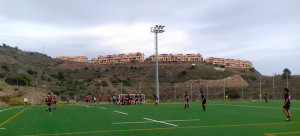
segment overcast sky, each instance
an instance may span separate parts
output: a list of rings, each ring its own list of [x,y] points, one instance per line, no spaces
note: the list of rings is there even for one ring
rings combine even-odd
[[[17,46],[21,49],[27,51],[34,51],[44,53],[52,57],[63,56],[86,56],[90,59],[103,55],[137,52],[141,52],[148,56],[154,53],[154,34],[149,32],[151,27],[157,24],[165,25],[166,32],[159,35],[159,53],[200,53],[205,57],[218,57],[248,60],[252,61],[255,68],[265,75],[271,75],[275,72],[280,74],[284,68],[289,68],[293,74],[300,74],[300,0],[191,0],[105,0],[0,0],[0,43],[5,43],[13,46]]]

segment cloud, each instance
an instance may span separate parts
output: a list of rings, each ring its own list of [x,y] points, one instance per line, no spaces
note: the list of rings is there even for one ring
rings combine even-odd
[[[248,0],[239,1],[231,0],[221,0],[217,1],[197,0],[186,1],[182,0],[174,1],[169,0],[159,1],[145,1],[131,0],[125,1],[121,0],[111,1],[85,0],[68,0],[62,1],[58,0],[46,1],[35,0],[23,1],[0,1],[0,42],[9,44],[25,50],[43,52],[43,47],[46,53],[54,57],[64,55],[74,56],[77,55],[83,55],[92,58],[102,55],[137,52],[143,52],[147,57],[155,52],[154,41],[154,34],[150,32],[150,27],[159,24],[165,25],[166,32],[158,35],[159,53],[200,53],[205,57],[211,57],[209,56],[249,60],[253,62],[255,67],[262,73],[270,75],[274,72],[281,73],[282,69],[286,67],[290,68],[293,73],[300,74],[300,63],[294,63],[299,61],[300,55],[300,20],[299,16],[300,10],[300,1],[296,0],[284,1],[279,0],[265,1],[264,2]]]

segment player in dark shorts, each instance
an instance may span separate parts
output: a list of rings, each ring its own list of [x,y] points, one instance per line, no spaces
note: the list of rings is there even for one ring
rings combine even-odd
[[[116,97],[116,103],[114,104],[119,105],[120,105],[120,101],[119,97]]]
[[[102,105],[102,97],[101,93],[98,97],[100,105],[101,103]]]
[[[155,107],[158,107],[158,98],[154,93],[153,96],[155,100]]]
[[[138,94],[135,94],[135,106],[138,102]]]
[[[265,91],[265,95],[264,98],[266,103],[268,103],[268,96],[267,91]]]
[[[79,96],[77,96],[76,99],[76,103],[79,104]]]
[[[125,105],[125,97],[123,95],[121,99],[120,105]]]
[[[53,109],[56,110],[57,103],[57,99],[55,94],[52,98],[53,105]]]
[[[290,100],[291,98],[289,94],[289,91],[286,87],[284,90],[285,96],[284,94],[285,101],[284,99],[283,111],[287,118],[286,121],[291,121],[290,110]]]
[[[131,105],[133,103],[133,99],[130,95],[130,100],[129,104]]]
[[[91,99],[90,96],[90,92],[86,97],[86,106],[88,107],[90,103]]]
[[[125,100],[127,101],[125,101],[125,105],[129,105],[130,97],[129,93],[128,95],[127,93]]]
[[[187,110],[185,109],[189,110],[189,95],[187,94],[187,90],[185,93],[185,105],[184,110]]]
[[[109,104],[111,104],[111,95],[110,94],[107,96]]]
[[[141,98],[139,100],[141,101],[139,101],[141,105],[142,103],[142,99],[143,101],[142,96],[140,93],[139,97]]]
[[[67,104],[69,104],[69,97],[67,97]]]
[[[201,91],[201,97],[202,101],[201,99],[203,110],[204,113],[206,110],[206,105],[205,107],[206,101],[206,99],[203,93],[203,91]]]
[[[45,101],[48,107],[48,108],[44,111],[46,115],[49,110],[49,113],[51,113],[51,107],[52,99],[50,93],[51,92],[49,92],[45,99]]]

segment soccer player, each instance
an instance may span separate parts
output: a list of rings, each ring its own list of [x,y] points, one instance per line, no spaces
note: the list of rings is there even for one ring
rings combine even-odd
[[[185,105],[184,110],[187,110],[185,109],[189,110],[189,95],[187,94],[187,90],[185,93]]]
[[[142,104],[142,95],[140,93],[139,97],[140,95],[140,104]]]
[[[154,94],[153,94],[155,101],[155,107],[158,107],[158,97]]]
[[[69,97],[67,97],[67,104],[69,104]]]
[[[28,98],[26,96],[24,99],[24,106],[27,106]]]
[[[91,99],[90,96],[90,92],[86,97],[86,106],[88,107],[90,103]]]
[[[44,111],[46,115],[49,110],[49,113],[51,113],[51,105],[52,101],[51,97],[50,92],[49,92],[45,99],[45,101],[48,107],[48,108]]]
[[[205,107],[206,101],[206,99],[203,93],[203,91],[201,91],[201,97],[202,101],[200,102],[202,102],[203,112],[207,111],[206,110],[206,105]]]
[[[286,121],[291,121],[290,110],[289,111],[290,107],[290,98],[292,97],[290,97],[288,88],[285,88],[284,90],[285,96],[284,94],[285,101],[284,99],[283,111],[287,118]]]
[[[93,102],[94,100],[94,105],[96,102],[96,97],[94,97]]]
[[[99,98],[99,102],[101,105],[102,101],[102,95],[100,93],[98,97]]]
[[[266,103],[268,103],[268,96],[267,91],[265,91],[265,95],[264,98]]]
[[[111,104],[111,96],[110,93],[107,97],[109,104]]]
[[[129,105],[130,97],[129,93],[128,95],[127,93],[125,100],[126,98],[125,105]]]
[[[135,106],[138,102],[138,96],[139,95],[135,94]]]
[[[79,104],[79,96],[77,96],[76,99],[76,103]]]
[[[113,98],[113,103],[116,104],[116,96],[115,95],[111,98]]]
[[[116,97],[116,103],[114,104],[119,105],[120,105],[120,102],[119,97]]]
[[[123,95],[121,99],[120,105],[125,105],[125,97]]]
[[[55,94],[52,98],[53,105],[53,109],[56,110],[57,103],[56,96]]]

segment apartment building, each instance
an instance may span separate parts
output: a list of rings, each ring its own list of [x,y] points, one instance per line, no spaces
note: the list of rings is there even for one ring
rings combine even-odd
[[[216,58],[210,57],[204,60],[204,61],[208,63],[220,65],[223,65],[228,68],[251,68],[253,67],[252,62],[243,60],[228,59],[220,58]]]
[[[97,58],[93,58],[91,61],[91,63],[96,64],[100,64],[117,63],[123,63],[135,61],[142,62],[144,62],[144,54],[139,52],[138,53],[122,54],[115,55],[114,53],[114,55],[100,56]]]
[[[182,54],[159,54],[158,57],[158,61],[163,62],[172,62],[177,61],[175,62],[181,61],[198,62],[202,62],[203,60],[203,58],[201,54],[184,54],[186,55]],[[156,55],[152,55],[150,56],[149,57],[149,61],[156,61]]]
[[[56,59],[70,61],[79,62],[88,63],[89,62],[87,57],[83,56],[73,56],[75,57],[67,56],[60,56],[56,57]]]

